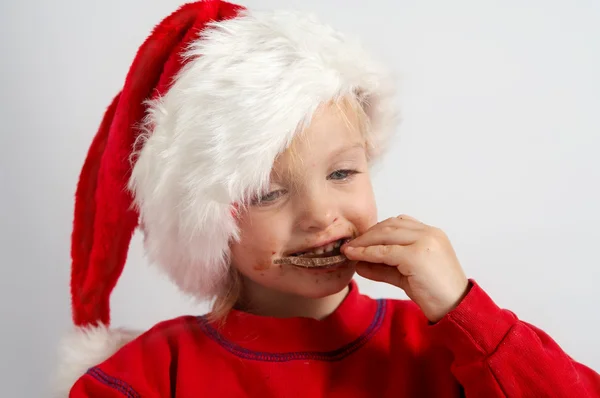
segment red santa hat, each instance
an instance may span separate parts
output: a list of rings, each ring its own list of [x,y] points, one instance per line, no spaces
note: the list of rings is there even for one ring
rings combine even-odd
[[[267,187],[272,166],[277,155],[284,151],[320,105],[347,95],[355,95],[369,117],[369,150],[373,158],[382,149],[396,122],[393,87],[384,70],[358,44],[311,17],[291,12],[251,12],[239,6],[216,0],[206,0],[184,5],[161,22],[141,46],[131,66],[122,89],[109,106],[90,148],[81,173],[76,195],[72,251],[71,289],[73,318],[79,337],[63,346],[63,358],[67,363],[63,381],[83,373],[85,368],[103,360],[137,333],[110,329],[110,295],[124,267],[132,234],[139,225],[144,233],[144,243],[150,262],[161,268],[181,290],[200,298],[211,298],[220,292],[227,278],[230,241],[238,238],[234,206]]]

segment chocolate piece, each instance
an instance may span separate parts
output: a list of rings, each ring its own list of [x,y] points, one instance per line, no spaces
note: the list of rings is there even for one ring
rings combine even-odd
[[[294,265],[307,268],[318,267],[323,267],[337,264],[345,261],[348,259],[343,255],[335,255],[337,256],[323,257],[319,258],[301,257],[285,257],[278,259],[274,260],[274,264],[285,264]]]

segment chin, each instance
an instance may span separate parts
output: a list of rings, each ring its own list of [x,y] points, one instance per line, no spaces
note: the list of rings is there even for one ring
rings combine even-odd
[[[330,271],[322,270],[299,270],[300,275],[296,275],[296,279],[290,275],[292,285],[288,291],[299,296],[315,299],[322,298],[338,293],[347,287],[350,283],[355,274],[355,270],[353,266],[349,266],[344,268]],[[298,272],[293,273],[298,274]]]

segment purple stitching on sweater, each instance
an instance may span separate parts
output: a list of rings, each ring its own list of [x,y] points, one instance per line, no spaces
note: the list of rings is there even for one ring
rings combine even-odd
[[[361,348],[379,329],[383,321],[386,310],[386,300],[379,299],[377,302],[377,309],[374,318],[369,326],[362,335],[353,341],[335,350],[324,352],[312,351],[281,353],[276,353],[262,352],[246,349],[225,339],[220,333],[210,326],[206,316],[199,316],[197,319],[202,330],[207,336],[233,354],[241,358],[269,362],[283,362],[297,360],[313,360],[331,362],[341,360]]]
[[[141,396],[127,383],[119,379],[110,376],[105,373],[98,368],[94,367],[89,369],[86,373],[88,374],[103,384],[118,391],[128,398],[141,398]]]

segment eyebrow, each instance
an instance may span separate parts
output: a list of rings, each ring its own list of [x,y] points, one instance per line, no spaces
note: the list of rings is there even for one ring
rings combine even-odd
[[[356,142],[356,143],[345,146],[338,149],[337,149],[330,154],[330,158],[334,158],[337,157],[346,152],[357,149],[364,149],[364,143],[358,142]]]
[[[347,152],[354,150],[361,149],[365,149],[365,144],[361,142],[356,142],[340,147],[336,149],[329,154],[329,159],[334,159]],[[279,173],[277,169],[273,169],[270,175],[270,183],[281,183],[282,180],[285,180],[287,172]]]

